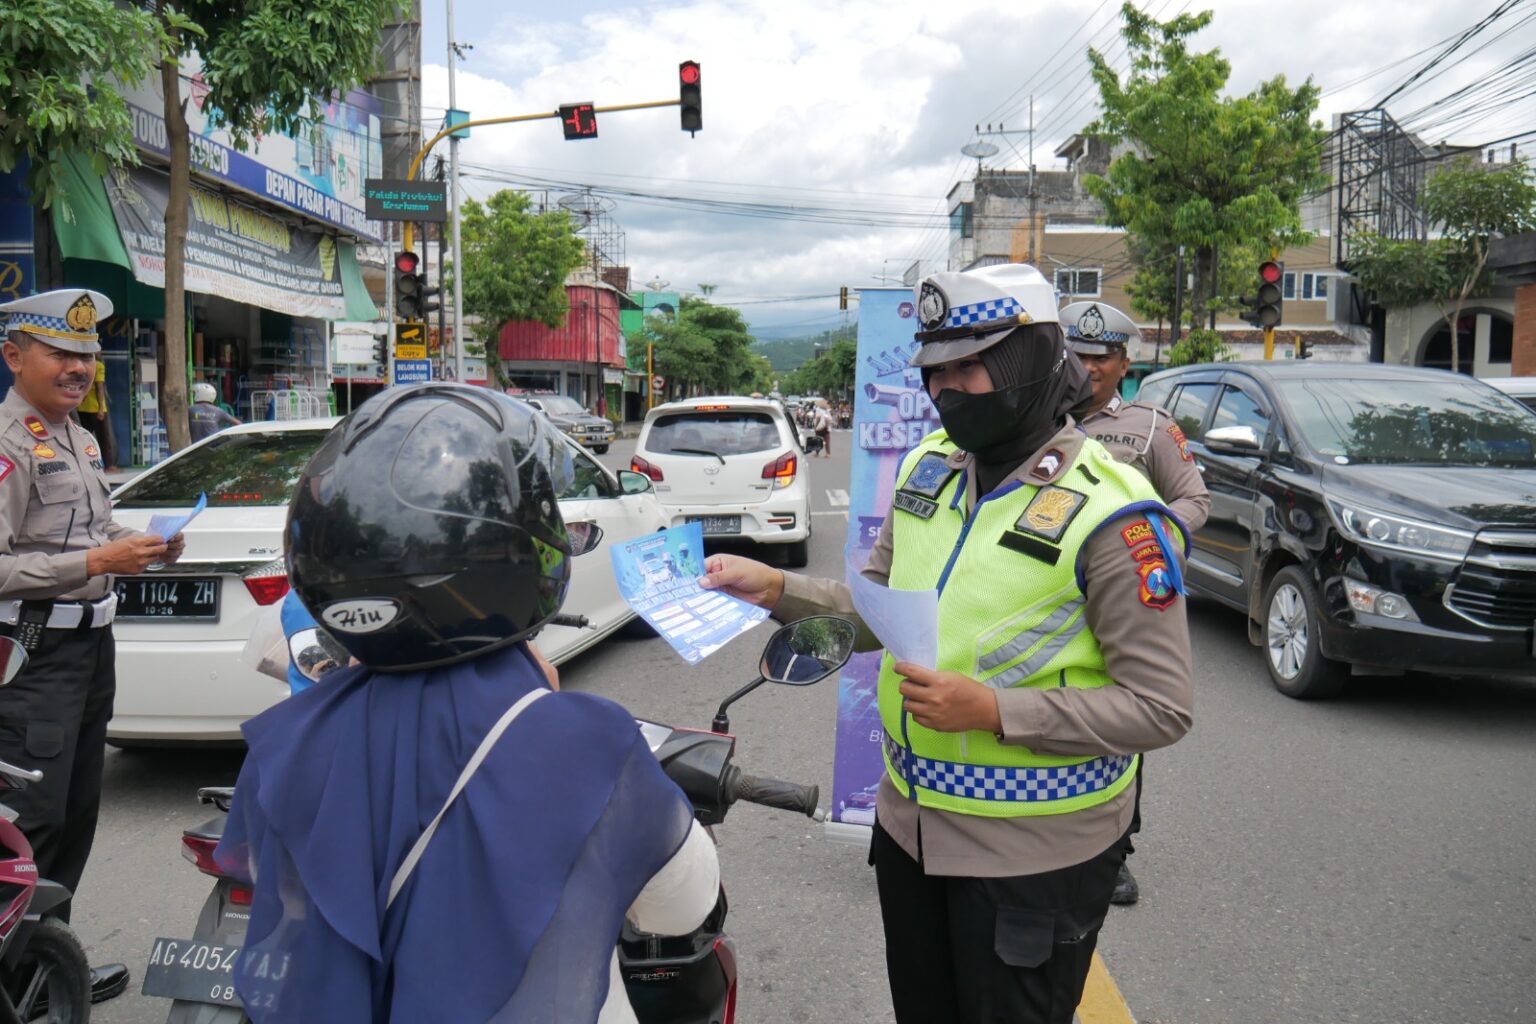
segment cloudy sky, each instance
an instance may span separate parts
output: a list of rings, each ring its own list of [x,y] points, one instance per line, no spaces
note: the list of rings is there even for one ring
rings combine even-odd
[[[713,284],[715,301],[739,306],[763,336],[809,333],[838,325],[837,288],[876,286],[920,258],[925,271],[944,268],[946,192],[976,169],[960,152],[980,123],[1024,129],[1034,94],[1036,167],[1060,168],[1052,150],[1096,114],[1084,55],[1090,44],[1123,68],[1117,0],[1065,4],[1028,0],[711,0],[664,2],[453,0],[457,40],[473,46],[459,66],[456,104],[478,118],[550,110],[567,101],[607,105],[676,98],[677,62],[692,58],[702,63],[704,130],[693,138],[680,131],[676,107],[601,116],[598,139],[565,143],[556,120],[480,129],[461,148],[463,192],[478,198],[510,185],[548,191],[552,199],[590,185],[610,196],[636,286],[659,279],[684,292]],[[1219,48],[1232,64],[1229,92],[1242,93],[1275,74],[1314,79],[1324,90],[1319,117],[1371,106],[1425,66],[1467,29],[1504,6],[1508,11],[1387,104],[1390,112],[1433,137],[1471,145],[1525,132],[1524,147],[1536,145],[1536,0],[1398,0],[1389,7],[1375,0],[1205,0],[1216,20],[1196,41],[1200,49]],[[448,104],[445,0],[421,0],[424,26],[424,119],[435,126]],[[1009,136],[988,167],[1026,168],[1028,136]],[[1164,19],[1199,7],[1183,0],[1143,0],[1143,8]],[[1465,102],[1434,103],[1462,88],[1492,82]]]

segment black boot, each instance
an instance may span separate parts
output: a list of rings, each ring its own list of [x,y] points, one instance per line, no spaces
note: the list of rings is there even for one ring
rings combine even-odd
[[[95,1004],[109,1000],[121,994],[126,988],[130,979],[129,969],[123,963],[111,963],[91,968],[91,1002]]]
[[[1137,903],[1139,899],[1139,887],[1127,864],[1123,862],[1119,870],[1110,902],[1116,905],[1129,905]]]

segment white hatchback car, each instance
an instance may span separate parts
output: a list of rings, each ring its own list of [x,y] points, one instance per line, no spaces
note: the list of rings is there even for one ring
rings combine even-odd
[[[288,686],[247,668],[240,655],[262,607],[280,600],[289,588],[282,553],[288,501],[300,474],[337,419],[253,423],[229,428],[175,455],[122,486],[114,495],[115,521],[142,530],[154,514],[189,511],[200,493],[208,494],[208,507],[186,530],[186,550],[179,563],[141,576],[117,578],[117,697],[108,736],[117,745],[240,740],[239,725],[288,694]],[[594,521],[604,530],[600,548],[572,561],[573,576],[564,611],[590,619],[588,628],[549,626],[536,639],[541,651],[557,664],[605,638],[635,617],[619,593],[606,548],[666,526],[649,479],[631,472],[611,473],[577,445],[571,444],[576,480],[558,502],[566,521]]]
[[[649,477],[672,526],[698,520],[706,537],[783,545],[788,566],[805,567],[811,530],[810,487],[800,435],[777,400],[740,397],[694,398],[657,406],[648,413],[640,432],[630,469]]]

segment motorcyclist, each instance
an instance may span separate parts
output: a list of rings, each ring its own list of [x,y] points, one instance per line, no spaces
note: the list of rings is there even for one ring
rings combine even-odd
[[[616,943],[626,913],[641,930],[680,935],[699,925],[718,899],[718,869],[712,844],[622,707],[589,694],[554,693],[526,639],[558,612],[569,581],[573,548],[555,498],[571,476],[569,448],[528,408],[479,387],[431,384],[393,390],[366,403],[334,430],[299,480],[286,534],[293,592],[359,664],[341,669],[245,724],[248,750],[219,857],[221,867],[256,884],[248,934],[235,974],[237,988],[254,1022],[489,1021],[634,1022],[618,970]]]

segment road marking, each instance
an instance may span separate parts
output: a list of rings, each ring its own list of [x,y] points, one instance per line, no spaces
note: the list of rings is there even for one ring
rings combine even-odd
[[[839,507],[847,507],[850,503],[849,496],[847,490],[835,489],[828,489],[827,493],[829,504]]]
[[[825,510],[821,511],[814,511],[810,514],[814,516],[837,516],[847,519],[847,514],[846,510]]]
[[[1135,1024],[1135,1020],[1124,1001],[1117,986],[1107,970],[1097,950],[1093,955],[1082,998],[1077,1009],[1078,1024]]]

